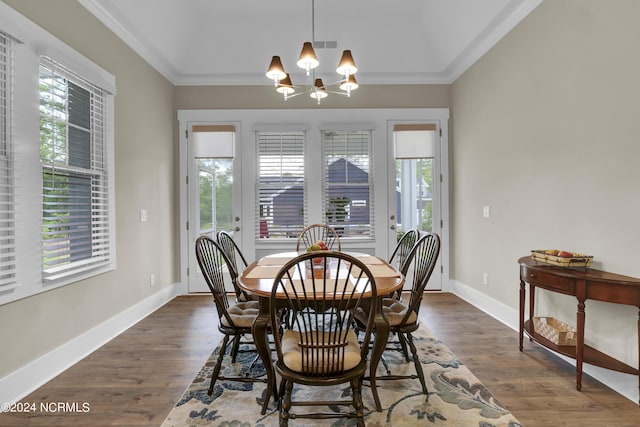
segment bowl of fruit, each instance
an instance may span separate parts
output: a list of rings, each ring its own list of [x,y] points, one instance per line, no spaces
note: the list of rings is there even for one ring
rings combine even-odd
[[[324,270],[323,259],[322,257],[316,257],[312,259],[312,264],[313,276],[317,278],[321,278],[324,274]],[[323,240],[319,240],[305,250],[310,253],[322,251],[328,251],[329,249]]]
[[[531,250],[531,256],[536,261],[562,267],[591,267],[593,260],[593,256],[583,254],[578,252],[554,249],[539,249],[537,250]]]

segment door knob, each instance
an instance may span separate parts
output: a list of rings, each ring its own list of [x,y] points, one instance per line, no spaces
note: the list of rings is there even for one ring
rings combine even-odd
[[[240,227],[238,226],[237,225],[234,229],[234,231],[239,232],[240,231]]]
[[[389,226],[391,227],[390,228],[391,230],[395,230],[396,228],[397,227],[393,224]]]

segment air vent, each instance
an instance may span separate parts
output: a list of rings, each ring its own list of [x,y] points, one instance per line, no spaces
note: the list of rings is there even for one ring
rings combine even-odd
[[[314,41],[313,46],[316,49],[336,49],[337,47],[337,41]]]

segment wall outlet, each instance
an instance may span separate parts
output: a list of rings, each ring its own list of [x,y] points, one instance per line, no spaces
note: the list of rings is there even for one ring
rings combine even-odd
[[[145,209],[141,209],[139,214],[140,216],[140,221],[142,222],[146,222],[147,220],[147,210]]]
[[[488,273],[483,273],[482,280],[483,287],[484,286],[488,286]]]
[[[483,217],[488,218],[491,216],[491,211],[490,206],[483,206]]]
[[[150,287],[151,287],[155,286],[156,282],[155,284],[155,275],[153,274],[152,273],[149,277],[149,283]]]

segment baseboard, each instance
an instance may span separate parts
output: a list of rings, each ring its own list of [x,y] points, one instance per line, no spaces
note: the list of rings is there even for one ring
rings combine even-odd
[[[452,293],[476,307],[499,321],[514,330],[519,331],[519,311],[510,307],[465,284],[451,279],[448,287]],[[640,397],[638,387],[638,377],[633,375],[621,373],[614,371],[590,365],[585,365],[582,371],[618,393],[636,403],[640,402]],[[544,348],[574,366],[576,365],[576,360]]]
[[[94,351],[162,306],[179,294],[179,287],[177,283],[164,288],[151,296],[55,349],[0,379],[0,402],[16,402],[35,390]]]

